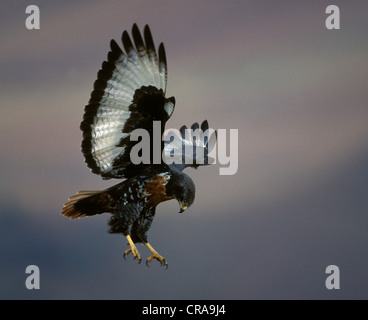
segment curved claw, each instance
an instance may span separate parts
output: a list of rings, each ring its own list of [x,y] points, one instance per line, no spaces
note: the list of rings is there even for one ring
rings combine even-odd
[[[168,269],[168,265],[165,259],[162,260],[164,261],[160,263],[160,267],[165,266],[166,266],[166,271]],[[149,267],[151,266],[149,264],[150,260],[149,262],[147,258],[146,262],[146,266]]]
[[[165,259],[163,259],[163,261],[160,266],[163,267],[161,266],[166,266],[166,271],[168,269],[168,265]]]
[[[142,260],[140,257],[134,256],[133,260],[138,260],[138,264],[140,264]]]
[[[131,253],[132,253],[134,257],[133,256],[133,260],[137,259],[140,261],[138,262],[140,265],[141,261],[141,257],[138,251],[134,246],[132,250],[132,248],[127,249],[124,253],[123,256],[124,260],[126,260],[126,256],[130,254]]]
[[[148,242],[144,242],[144,243],[148,248],[151,252],[152,254],[146,261],[146,265],[149,266],[148,262],[149,263],[154,259],[158,260],[159,261],[161,266],[166,266],[166,270],[168,266],[168,265],[166,260],[160,255],[157,252]]]
[[[163,262],[158,261],[160,262],[160,267],[161,267],[165,266],[167,271],[168,267],[168,265],[165,259],[164,258]],[[148,263],[152,262],[147,259],[146,262],[146,266],[149,267],[150,267],[150,264]]]
[[[123,257],[125,261],[126,260],[126,256],[130,254],[129,253],[133,252],[132,251],[131,249],[126,249],[128,250],[124,251]]]
[[[168,268],[168,264],[166,260],[161,256],[157,254],[158,255],[154,254],[153,255],[149,257],[146,261],[146,264],[149,268],[149,263],[154,259],[155,259],[159,262],[161,267],[164,266],[166,266],[166,270]]]

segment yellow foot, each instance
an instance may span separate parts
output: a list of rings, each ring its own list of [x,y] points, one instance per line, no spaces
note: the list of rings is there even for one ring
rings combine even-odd
[[[147,266],[149,266],[148,262],[149,263],[154,259],[158,260],[160,262],[161,266],[166,266],[167,269],[168,267],[167,261],[162,257],[162,256],[158,254],[155,250],[149,243],[145,243],[146,246],[148,247],[152,254],[147,260],[146,263]]]
[[[138,259],[140,264],[141,260],[141,256],[135,245],[130,236],[129,234],[127,237],[128,243],[129,241],[130,248],[125,251],[124,254],[124,258],[125,260],[125,256],[129,254],[130,253],[132,253],[134,257],[134,259]]]

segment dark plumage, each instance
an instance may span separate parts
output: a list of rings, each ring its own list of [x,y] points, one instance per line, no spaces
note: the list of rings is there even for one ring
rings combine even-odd
[[[134,243],[143,242],[152,253],[147,262],[157,259],[162,265],[167,265],[165,259],[154,250],[147,240],[147,233],[152,223],[158,203],[176,198],[180,206],[180,213],[192,205],[195,197],[195,186],[191,178],[181,171],[188,166],[197,167],[201,164],[210,164],[208,154],[216,139],[216,134],[210,135],[207,121],[203,122],[200,128],[196,122],[191,128],[194,132],[187,134],[185,125],[179,130],[180,134],[174,142],[163,142],[158,146],[150,140],[150,164],[132,164],[130,157],[132,149],[139,142],[130,140],[131,133],[136,129],[146,129],[152,138],[153,130],[153,121],[161,121],[161,133],[165,128],[165,124],[175,109],[175,97],[166,98],[167,67],[164,47],[161,42],[157,55],[149,27],[144,27],[144,39],[135,23],[132,29],[133,43],[126,31],[123,32],[122,41],[125,52],[124,53],[113,39],[110,44],[111,50],[98,73],[96,81],[80,127],[83,133],[82,150],[87,164],[93,173],[101,175],[104,179],[117,178],[126,180],[105,190],[97,191],[81,191],[71,197],[62,210],[62,214],[72,219],[99,214],[107,212],[112,214],[109,223],[109,232],[122,234],[127,237],[130,248],[124,252],[124,256],[130,253],[140,261],[141,257]],[[153,148],[158,148],[165,157],[170,157],[174,151],[178,154],[174,162],[168,165],[163,162],[153,165]],[[202,161],[197,163],[197,156],[200,150],[203,154]],[[186,152],[188,144],[194,150],[190,153]]]

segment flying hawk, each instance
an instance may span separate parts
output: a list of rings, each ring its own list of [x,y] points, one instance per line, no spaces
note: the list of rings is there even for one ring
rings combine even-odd
[[[63,215],[72,219],[101,214],[105,212],[112,214],[109,223],[109,232],[123,234],[127,239],[130,247],[124,253],[124,257],[130,253],[141,262],[141,256],[135,244],[141,242],[145,244],[152,253],[146,263],[156,259],[163,265],[167,266],[167,261],[155,251],[146,238],[159,203],[176,198],[182,212],[192,205],[195,197],[195,184],[189,176],[181,171],[187,167],[196,167],[211,163],[212,158],[208,156],[216,141],[216,132],[210,133],[207,120],[199,126],[197,122],[192,125],[190,131],[185,125],[178,130],[172,132],[170,140],[162,139],[158,145],[151,139],[149,145],[150,162],[136,164],[131,161],[131,150],[140,142],[130,138],[135,129],[144,129],[152,136],[154,129],[154,123],[159,123],[161,132],[164,132],[166,122],[174,112],[175,104],[175,97],[165,98],[167,79],[167,66],[164,45],[160,44],[157,55],[148,24],[144,29],[143,39],[136,23],[132,29],[133,42],[125,30],[122,35],[122,42],[125,53],[113,39],[110,44],[111,50],[98,75],[80,127],[83,133],[82,150],[87,164],[93,173],[100,175],[105,179],[116,178],[124,181],[105,190],[95,191],[80,191],[69,199],[62,211]],[[160,151],[160,162],[155,164],[153,157],[154,147]],[[169,165],[165,159],[174,159]]]

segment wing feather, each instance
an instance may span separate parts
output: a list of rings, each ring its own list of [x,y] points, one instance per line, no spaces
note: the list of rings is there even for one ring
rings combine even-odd
[[[86,106],[81,128],[83,132],[82,150],[87,164],[93,172],[100,175],[104,178],[120,178],[127,177],[127,166],[132,165],[129,159],[130,151],[134,144],[130,140],[130,134],[134,129],[143,128],[150,131],[152,127],[152,120],[162,120],[163,126],[174,110],[175,101],[173,97],[165,99],[167,79],[167,68],[165,51],[163,45],[160,45],[158,58],[149,27],[146,25],[144,29],[144,41],[136,23],[132,29],[132,41],[127,31],[123,31],[121,39],[124,51],[119,46],[113,39],[110,43],[110,50],[97,75],[88,105]]]
[[[165,162],[182,171],[187,167],[192,167],[196,168],[200,165],[206,165],[215,163],[215,159],[209,155],[215,147],[217,138],[217,134],[215,130],[209,128],[207,120],[202,122],[200,127],[198,123],[194,123],[189,130],[184,124],[179,130],[168,130],[164,138],[165,142],[164,151]]]

